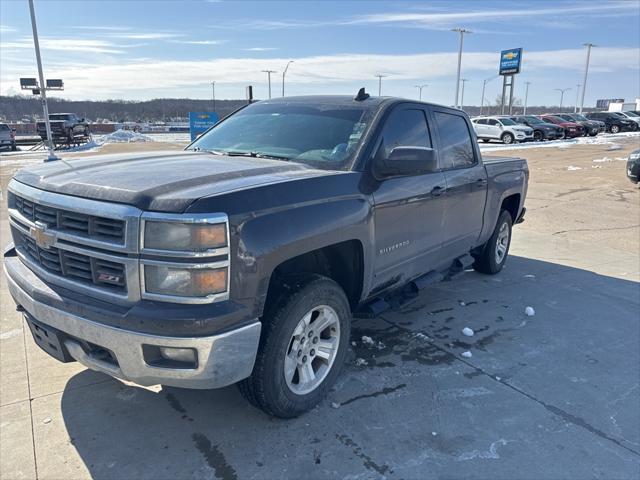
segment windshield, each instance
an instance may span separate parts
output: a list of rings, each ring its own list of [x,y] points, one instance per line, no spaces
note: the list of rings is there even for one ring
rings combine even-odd
[[[626,119],[627,117],[623,114],[619,112],[609,112],[611,116],[613,116],[619,118]]]
[[[566,115],[558,115],[556,116],[562,119],[570,122],[574,122],[575,120],[572,116],[568,115],[564,114]]]
[[[525,116],[526,121],[532,124],[537,124],[546,123],[536,117],[531,116],[527,116],[526,118]]]
[[[69,115],[61,114],[50,114],[49,117],[50,120],[59,121],[65,121],[70,119],[70,117]]]
[[[633,112],[625,112],[626,115],[630,117],[640,117],[640,115],[637,114]]]
[[[245,155],[286,160],[309,164],[315,167],[327,169],[344,169],[352,158],[363,134],[370,120],[371,110],[358,105],[353,105],[318,103],[272,103],[266,102],[254,104],[243,109],[220,123],[187,148],[191,150],[205,150],[220,154]]]
[[[518,124],[512,120],[508,118],[500,118],[499,121],[504,125],[505,125],[509,126],[516,125]]]
[[[573,117],[580,121],[588,121],[588,120],[584,115],[578,114],[574,114]]]

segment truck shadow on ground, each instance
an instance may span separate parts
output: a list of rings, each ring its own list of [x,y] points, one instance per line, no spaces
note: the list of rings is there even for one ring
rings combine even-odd
[[[351,349],[343,375],[326,400],[305,416],[287,421],[271,418],[247,404],[234,387],[208,391],[186,390],[164,387],[158,392],[122,384],[105,376],[104,382],[88,387],[82,382],[87,370],[70,379],[63,394],[61,407],[68,440],[93,478],[223,478],[342,478],[346,476],[424,478],[426,463],[436,473],[488,478],[505,466],[528,464],[536,455],[527,448],[511,449],[507,443],[532,435],[529,416],[541,410],[548,429],[566,423],[633,458],[639,439],[633,428],[640,421],[631,396],[621,397],[620,384],[632,388],[638,377],[637,313],[640,308],[640,291],[637,282],[599,275],[589,271],[513,256],[502,274],[491,278],[472,273],[427,289],[410,302],[373,320],[354,320]],[[554,461],[534,463],[528,477],[551,476],[568,471],[571,455],[563,455],[556,472]],[[599,450],[598,442],[588,443],[573,435],[554,439],[559,449]],[[494,458],[493,470],[462,469],[461,459]],[[536,317],[524,316],[524,307],[534,305]],[[476,331],[472,338],[460,334],[466,325]],[[500,418],[514,418],[495,430]],[[538,431],[540,445],[550,440]],[[616,399],[613,423],[609,407]],[[628,341],[631,351],[619,351]],[[493,408],[496,402],[502,404],[498,414]],[[64,452],[65,445],[50,445]],[[460,356],[469,350],[471,358]]]

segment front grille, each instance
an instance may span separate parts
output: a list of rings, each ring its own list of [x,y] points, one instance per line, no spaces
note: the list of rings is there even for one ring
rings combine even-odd
[[[119,291],[126,291],[126,281],[125,266],[119,263],[96,258],[70,251],[52,247],[46,249],[38,246],[33,238],[20,232],[14,231],[13,235],[17,247],[22,247],[22,251],[34,262],[48,272],[72,280],[87,284],[92,284]]]
[[[65,232],[112,243],[124,243],[125,231],[125,221],[80,213],[35,203],[25,198],[15,195],[14,208],[29,220],[41,222],[52,228]]]

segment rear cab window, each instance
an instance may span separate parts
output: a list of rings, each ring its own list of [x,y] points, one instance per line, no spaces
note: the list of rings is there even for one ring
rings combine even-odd
[[[440,168],[445,169],[462,168],[474,165],[476,161],[472,140],[472,136],[465,118],[456,114],[439,111],[433,113],[439,135],[440,145],[439,159],[440,161]]]

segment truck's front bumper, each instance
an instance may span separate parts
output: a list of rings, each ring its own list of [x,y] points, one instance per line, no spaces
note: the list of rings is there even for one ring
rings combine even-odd
[[[16,303],[24,310],[37,343],[50,354],[58,358],[69,356],[91,369],[142,385],[160,384],[177,387],[206,389],[226,386],[248,377],[253,369],[260,336],[261,324],[257,320],[236,329],[210,336],[194,337],[160,336],[126,330],[98,323],[44,303],[37,299],[59,295],[41,280],[16,257],[5,257],[4,264],[9,290]],[[154,365],[157,359],[154,353],[161,347],[180,349],[193,349],[197,360],[187,369],[174,363],[162,366]],[[18,278],[30,286],[29,293],[17,282]],[[47,342],[47,335],[52,335],[51,342]],[[40,332],[37,325],[44,327]],[[54,354],[60,349],[60,356]]]

